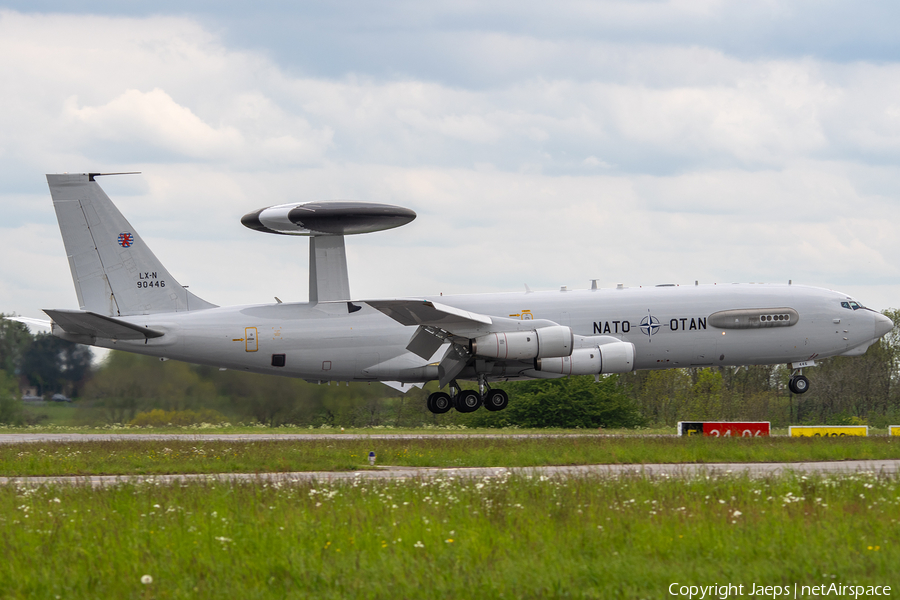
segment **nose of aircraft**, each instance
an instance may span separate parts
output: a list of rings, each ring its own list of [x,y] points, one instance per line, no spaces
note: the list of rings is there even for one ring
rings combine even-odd
[[[876,314],[875,316],[874,331],[876,338],[880,338],[890,332],[894,328],[894,324],[892,320],[883,314]]]

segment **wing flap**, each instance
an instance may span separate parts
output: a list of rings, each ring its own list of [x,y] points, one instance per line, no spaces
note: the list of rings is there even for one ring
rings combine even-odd
[[[425,360],[430,359],[439,348],[444,344],[445,338],[437,331],[430,327],[420,325],[405,348]]]
[[[137,340],[162,337],[165,333],[137,325],[118,319],[97,314],[93,312],[57,309],[45,309],[44,312],[51,317],[52,321],[68,333],[75,335],[86,335],[97,338],[125,340]]]

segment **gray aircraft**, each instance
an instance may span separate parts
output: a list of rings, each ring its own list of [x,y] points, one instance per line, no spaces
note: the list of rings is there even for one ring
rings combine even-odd
[[[220,307],[195,296],[172,277],[97,183],[98,174],[46,175],[77,292],[79,310],[47,309],[53,334],[74,342],[230,369],[302,378],[314,382],[380,381],[399,389],[436,380],[443,391],[430,394],[426,402],[431,412],[501,410],[509,404],[506,392],[489,387],[492,382],[526,378],[553,378],[574,375],[622,373],[638,369],[750,365],[786,363],[792,371],[789,387],[795,393],[805,393],[810,383],[801,371],[828,356],[858,356],[893,327],[891,320],[842,293],[797,285],[742,284],[599,288],[535,292],[383,299],[352,299],[349,288],[344,237],[401,226],[417,217],[413,211],[396,206],[351,202],[312,202],[272,206],[243,216],[243,225],[265,233],[309,236],[309,302]],[[462,390],[457,380],[477,381],[480,391]]]

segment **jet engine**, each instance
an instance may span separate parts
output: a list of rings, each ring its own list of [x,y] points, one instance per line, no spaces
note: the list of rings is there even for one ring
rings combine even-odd
[[[534,363],[535,370],[544,373],[548,373],[568,375],[579,375],[620,373],[631,372],[634,368],[634,345],[627,342],[616,342],[588,348],[575,349],[569,357],[535,358]]]
[[[470,351],[477,356],[510,360],[527,360],[548,357],[568,357],[573,353],[574,335],[570,328],[565,326],[555,325],[528,331],[504,332],[487,334],[470,341]]]

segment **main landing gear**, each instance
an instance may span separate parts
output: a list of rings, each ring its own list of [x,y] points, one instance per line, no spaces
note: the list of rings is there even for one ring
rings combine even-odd
[[[443,392],[436,392],[429,395],[427,399],[427,407],[432,413],[443,414],[453,408],[462,413],[472,413],[482,406],[490,411],[497,411],[505,409],[509,402],[509,397],[505,391],[498,389],[491,389],[482,378],[479,382],[480,392],[473,390],[461,390],[456,380],[452,381],[449,386],[450,394]]]

